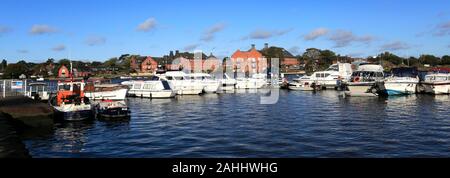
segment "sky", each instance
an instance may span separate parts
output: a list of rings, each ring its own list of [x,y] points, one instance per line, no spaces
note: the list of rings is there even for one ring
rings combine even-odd
[[[0,59],[7,59],[9,63],[21,60],[42,62],[49,58],[59,59],[66,58],[88,61],[101,61],[124,54],[137,54],[151,56],[162,56],[176,50],[187,51],[201,50],[207,54],[212,53],[219,57],[231,56],[237,49],[248,50],[253,43],[258,48],[263,48],[265,42],[273,46],[283,47],[294,54],[301,54],[308,48],[330,49],[341,55],[356,57],[374,56],[384,51],[389,51],[404,57],[409,56],[418,56],[425,53],[440,56],[450,54],[450,0],[421,1],[407,0],[348,0],[344,1],[326,0],[305,1],[293,0],[172,0],[64,0],[41,0],[37,1],[23,0],[2,0],[0,7]]]

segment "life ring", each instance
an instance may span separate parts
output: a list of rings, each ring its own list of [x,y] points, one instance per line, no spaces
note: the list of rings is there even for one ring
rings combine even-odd
[[[361,78],[358,76],[354,78],[354,82],[360,82]]]

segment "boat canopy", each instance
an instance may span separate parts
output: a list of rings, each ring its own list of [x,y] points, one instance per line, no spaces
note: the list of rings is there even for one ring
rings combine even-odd
[[[417,77],[419,73],[418,72],[417,67],[400,67],[398,68],[393,68],[391,72],[391,75],[398,77]]]

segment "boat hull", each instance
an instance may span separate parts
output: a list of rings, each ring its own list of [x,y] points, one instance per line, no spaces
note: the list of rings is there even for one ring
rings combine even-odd
[[[120,89],[118,90],[111,91],[93,92],[85,92],[85,96],[92,100],[125,100],[127,95],[128,89]]]
[[[69,111],[62,111],[55,109],[55,115],[57,119],[68,121],[79,121],[92,119],[94,115],[92,110],[87,110]]]
[[[102,119],[112,119],[125,118],[129,118],[131,113],[128,108],[124,108],[126,107],[122,108],[111,108],[98,111],[98,117]]]
[[[375,92],[370,91],[373,87],[374,84],[369,84],[370,83],[366,84],[349,84],[347,87],[349,91],[347,91],[344,93],[348,96],[365,97],[370,97],[377,96],[379,95]]]
[[[441,83],[437,83],[438,82],[434,83],[425,83],[421,86],[423,86],[426,93],[435,94],[437,95],[442,94],[450,94],[450,82]]]
[[[176,97],[174,96],[178,93],[177,92],[170,90],[166,90],[168,91],[135,91],[130,95],[133,95],[137,97],[148,98],[158,99],[171,98]]]
[[[394,83],[388,82],[390,83],[385,83],[386,93],[391,96],[394,95],[406,95],[415,94],[416,92],[417,83]]]

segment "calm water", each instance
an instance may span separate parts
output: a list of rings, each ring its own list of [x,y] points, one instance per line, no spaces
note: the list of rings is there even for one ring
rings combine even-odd
[[[195,96],[184,96],[170,100],[129,99],[129,106],[132,111],[132,117],[129,121],[113,122],[96,121],[84,123],[74,123],[58,124],[52,133],[39,137],[29,138],[24,141],[33,157],[409,157],[450,156],[450,95],[438,96],[422,95],[402,97],[383,98],[343,98],[338,91],[326,91],[315,93],[297,91],[293,92],[281,90],[279,102],[275,105],[259,105],[260,95],[255,93],[249,93]]]

